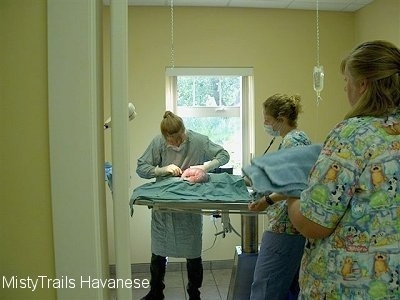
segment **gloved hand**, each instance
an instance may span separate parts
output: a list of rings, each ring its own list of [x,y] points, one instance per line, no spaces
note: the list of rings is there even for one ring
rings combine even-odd
[[[203,171],[205,171],[206,168],[205,165],[193,165],[195,166],[190,166],[190,168],[186,170],[193,169],[199,169]]]
[[[211,160],[213,161],[209,161],[203,164],[204,165],[199,165],[191,166],[191,168],[198,168],[206,172],[208,172],[217,168],[220,166],[220,162],[216,159]]]
[[[170,164],[170,165],[163,167],[156,167],[155,170],[155,176],[165,176],[167,175],[178,176],[182,174],[182,170],[177,166],[173,164]]]
[[[252,182],[250,178],[246,176],[244,176],[242,177],[244,181],[246,186],[250,187],[252,186]]]

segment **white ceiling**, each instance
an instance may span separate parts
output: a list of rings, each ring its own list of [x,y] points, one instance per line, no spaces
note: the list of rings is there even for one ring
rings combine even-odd
[[[220,7],[238,7],[261,8],[292,9],[315,10],[316,8],[317,0],[132,0],[128,0],[128,4],[134,6],[170,6],[172,1],[174,6],[197,6]],[[318,4],[319,10],[332,11],[344,11],[351,12],[356,11],[361,8],[374,1],[372,0],[318,0]],[[103,0],[105,4],[109,4],[111,0]]]

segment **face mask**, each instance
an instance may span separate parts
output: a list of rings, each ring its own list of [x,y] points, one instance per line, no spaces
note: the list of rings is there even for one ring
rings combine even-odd
[[[280,132],[276,130],[274,130],[272,125],[268,125],[264,124],[264,129],[266,133],[272,136],[277,137],[275,136],[280,136]]]
[[[168,145],[167,144],[167,148],[172,150],[176,152],[178,152],[182,150],[182,143],[180,146]]]
[[[167,143],[167,148],[172,150],[176,152],[180,152],[181,150],[185,148],[186,144],[186,140],[184,140],[179,146],[168,144]]]

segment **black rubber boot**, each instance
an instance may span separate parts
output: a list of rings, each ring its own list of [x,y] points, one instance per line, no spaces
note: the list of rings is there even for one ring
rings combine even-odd
[[[202,260],[200,256],[199,258],[191,259],[187,259],[187,272],[188,278],[187,291],[189,296],[189,300],[200,300],[200,293],[199,289],[202,285],[203,277],[203,269]]]
[[[156,255],[152,254],[151,260],[150,271],[151,275],[150,286],[150,290],[148,294],[140,300],[163,300],[164,296],[163,291],[165,287],[164,280],[166,269],[166,257]]]

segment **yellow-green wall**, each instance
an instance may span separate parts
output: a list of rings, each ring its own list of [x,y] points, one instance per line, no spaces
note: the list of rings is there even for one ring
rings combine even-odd
[[[346,97],[343,91],[343,80],[339,70],[339,63],[344,54],[354,45],[354,13],[320,12],[320,63],[324,65],[326,76],[322,102],[317,107],[316,98],[312,85],[312,72],[317,60],[316,41],[316,11],[295,10],[187,7],[174,7],[174,58],[176,67],[254,67],[256,150],[256,155],[261,154],[269,142],[262,127],[261,103],[269,96],[277,92],[292,94],[297,93],[302,96],[304,113],[300,117],[299,126],[306,131],[315,142],[321,142],[328,132],[344,115],[348,108]],[[135,171],[137,158],[143,153],[151,139],[159,132],[159,124],[165,108],[165,68],[171,65],[170,7],[130,7],[128,28],[129,44],[129,100],[133,101],[138,111],[138,117],[129,124],[131,147],[130,156],[131,179],[132,188],[146,181],[137,177]],[[131,240],[136,241],[140,238],[144,244],[139,250],[136,246],[131,248],[132,263],[148,262],[150,254],[150,211],[145,207],[137,207],[131,222]],[[240,238],[233,234],[217,242],[212,251],[205,252],[202,259],[209,260],[232,259],[235,247],[240,244]],[[213,244],[215,228],[209,218],[204,218],[203,241],[204,249]],[[105,33],[104,40],[104,49],[105,57],[109,57],[109,10],[107,9],[104,16]],[[240,231],[240,218],[231,215],[232,225]],[[112,232],[109,237],[111,261],[113,261]],[[106,84],[106,115],[109,109],[108,88]],[[110,137],[106,132],[106,150],[110,149],[109,143]],[[109,73],[109,67],[106,60],[104,73]],[[260,237],[262,233],[262,218],[260,218]]]
[[[379,39],[388,40],[400,47],[400,1],[396,0],[376,0],[355,14],[355,25],[356,33],[355,37],[356,43],[371,40]]]
[[[47,88],[47,75],[46,0],[0,0],[0,64],[1,135],[0,210],[0,276],[15,276],[22,278],[44,275],[54,278],[54,262],[50,189]],[[55,291],[50,289],[39,289],[33,292],[28,289],[4,289],[0,285],[0,299],[14,300],[29,299],[55,299]]]
[[[315,140],[321,140],[331,126],[342,117],[347,108],[340,75],[337,69],[338,61],[353,45],[362,40],[380,38],[390,40],[400,46],[400,5],[398,0],[376,0],[356,14],[344,13],[322,12],[320,16],[321,36],[321,63],[327,66],[326,86],[323,92],[324,99],[317,110],[315,103],[315,96],[311,88],[311,68],[315,63],[315,53],[314,12],[303,11],[209,8],[176,8],[175,38],[176,48],[176,66],[254,66],[255,74],[256,102],[257,108],[266,96],[276,92],[300,92],[304,97],[304,111],[300,124]],[[2,243],[0,250],[0,275],[34,276],[41,275],[54,276],[54,268],[49,169],[47,79],[46,0],[0,0],[0,67],[1,141],[0,236]],[[129,16],[130,86],[129,93],[136,105],[139,113],[138,117],[130,127],[133,137],[131,164],[133,169],[136,162],[133,158],[144,149],[150,139],[157,131],[164,105],[164,67],[170,64],[170,43],[169,8],[130,8]],[[26,289],[0,289],[0,299],[56,299],[55,292],[48,289],[39,290],[33,293]],[[259,154],[265,145],[265,138],[261,128],[256,129],[256,149]],[[261,116],[257,115],[256,122],[261,123]],[[240,32],[239,37],[231,32]],[[148,228],[145,223],[140,229]]]

